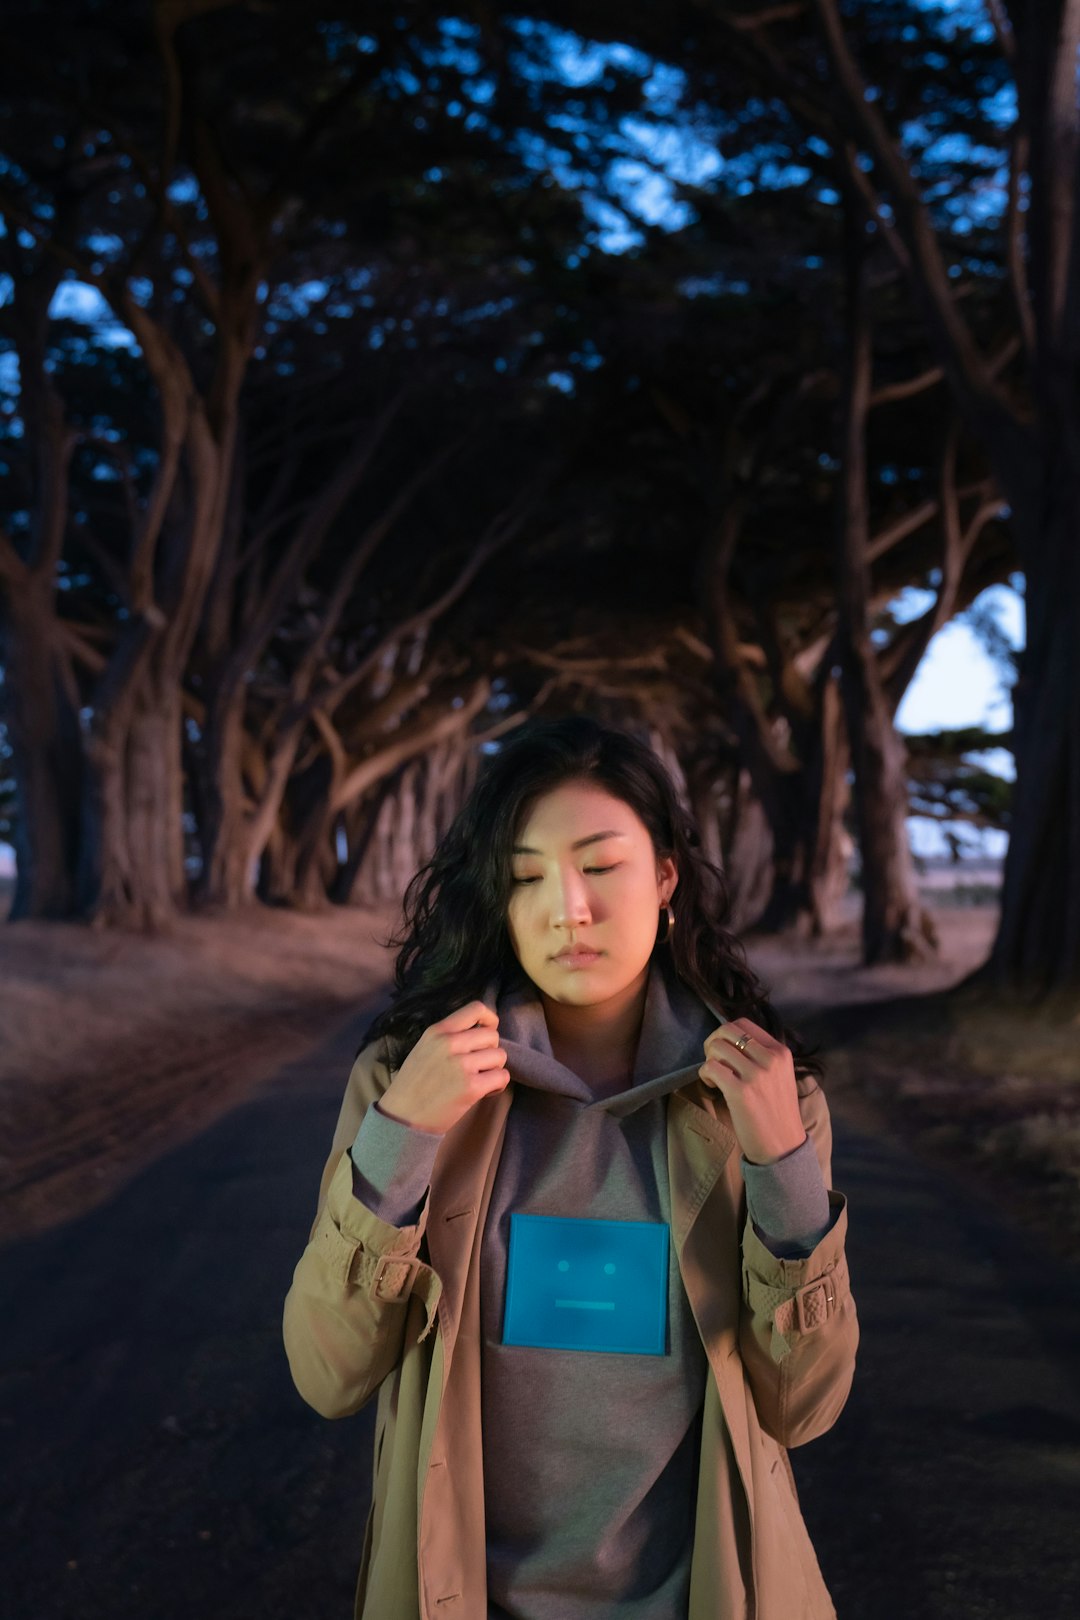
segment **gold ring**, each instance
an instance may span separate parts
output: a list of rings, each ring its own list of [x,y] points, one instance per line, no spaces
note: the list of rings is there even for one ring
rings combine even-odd
[[[746,1035],[742,1035],[739,1039],[734,1042],[736,1049],[743,1052],[751,1037]]]

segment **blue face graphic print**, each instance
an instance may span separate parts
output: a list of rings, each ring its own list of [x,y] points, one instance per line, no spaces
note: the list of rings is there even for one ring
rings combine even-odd
[[[561,1218],[511,1213],[503,1344],[555,1349],[664,1355],[666,1342],[669,1229],[668,1223]]]

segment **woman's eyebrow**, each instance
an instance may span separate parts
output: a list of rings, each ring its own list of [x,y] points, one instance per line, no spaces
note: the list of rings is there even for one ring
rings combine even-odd
[[[625,838],[627,834],[613,830],[598,832],[576,841],[570,846],[573,851],[595,842],[612,837]],[[515,854],[531,854],[538,855],[544,852],[528,846],[519,846],[515,845],[511,852]]]

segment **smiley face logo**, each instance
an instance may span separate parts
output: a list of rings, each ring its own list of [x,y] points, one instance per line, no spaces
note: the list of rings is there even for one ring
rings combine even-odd
[[[573,1297],[562,1297],[555,1295],[552,1302],[556,1309],[609,1310],[615,1310],[615,1299],[585,1299]],[[559,1258],[556,1262],[556,1268],[559,1273],[570,1273],[572,1269],[571,1261],[566,1258]],[[600,1268],[606,1276],[615,1276],[617,1269],[616,1264],[611,1260],[603,1262]],[[576,1269],[580,1272],[586,1269],[579,1265]]]
[[[511,1213],[503,1343],[566,1349],[624,1351],[663,1355],[666,1335],[669,1228],[666,1223],[565,1218]]]

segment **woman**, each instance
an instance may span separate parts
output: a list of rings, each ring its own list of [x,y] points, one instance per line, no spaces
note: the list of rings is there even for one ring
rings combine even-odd
[[[392,1003],[368,1028],[350,1075],[308,1242],[284,1304],[284,1343],[301,1397],[326,1418],[355,1414],[377,1394],[373,1492],[356,1595],[356,1620],[580,1620],[617,1615],[640,1620],[836,1620],[803,1520],[786,1451],[829,1430],[851,1390],[859,1331],[845,1263],[846,1197],[831,1188],[831,1128],[818,1065],[780,1021],[726,924],[727,891],[659,758],[635,738],[580,716],[526,724],[486,767],[436,853],[406,889]]]

